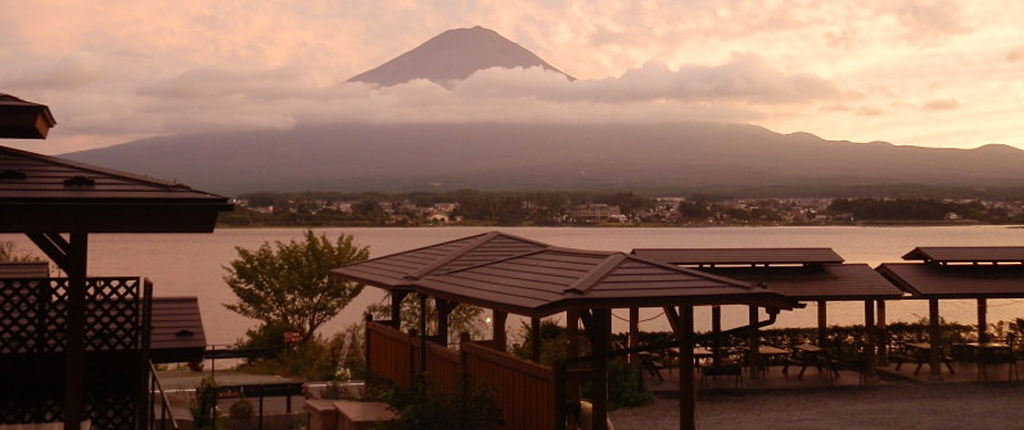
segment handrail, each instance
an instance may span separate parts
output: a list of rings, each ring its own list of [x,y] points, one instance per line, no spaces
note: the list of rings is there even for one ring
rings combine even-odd
[[[161,400],[161,414],[160,419],[161,425],[160,429],[165,429],[169,417],[172,430],[179,430],[179,426],[171,411],[170,403],[157,375],[155,367],[151,361],[150,363],[151,381]],[[155,419],[150,419],[150,429],[152,430],[155,425]],[[153,411],[151,406],[151,418],[155,418],[155,411]]]

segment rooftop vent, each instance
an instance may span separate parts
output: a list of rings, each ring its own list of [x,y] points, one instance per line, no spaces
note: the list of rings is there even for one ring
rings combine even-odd
[[[22,180],[26,179],[27,175],[23,172],[16,170],[7,169],[9,170],[3,170],[0,174],[0,180]]]
[[[95,180],[88,178],[84,176],[74,176],[63,181],[63,185],[66,187],[91,187],[95,186]]]

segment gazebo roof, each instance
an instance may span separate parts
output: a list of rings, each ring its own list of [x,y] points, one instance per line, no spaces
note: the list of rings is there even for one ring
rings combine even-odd
[[[710,273],[750,282],[759,282],[767,284],[769,290],[802,301],[836,301],[886,299],[897,299],[903,296],[904,292],[866,264],[826,264],[812,267],[751,267],[707,268],[697,269]]]
[[[865,264],[841,264],[845,260],[830,248],[732,248],[710,249],[636,249],[633,253],[668,264],[699,266],[696,270],[745,281],[766,284],[769,290],[803,301],[834,301],[900,298],[903,292]]]
[[[702,272],[659,263],[623,253],[585,251],[550,247],[497,261],[445,271],[438,271],[414,282],[417,291],[442,298],[534,317],[540,317],[571,309],[585,309],[635,307],[655,307],[681,305],[748,304],[777,308],[793,308],[796,303],[791,299],[756,286]]]
[[[830,248],[643,248],[632,250],[633,254],[656,261],[669,264],[684,265],[740,265],[809,264],[841,263],[845,260]]]
[[[0,146],[0,232],[208,232],[213,230],[218,213],[233,209],[225,197],[194,190],[183,184],[168,182],[68,161],[57,158]]]
[[[1024,265],[939,265],[920,263],[883,263],[876,270],[900,288],[918,298],[950,299],[961,298],[1024,298]]]
[[[46,105],[28,102],[8,94],[0,93],[0,138],[27,139],[45,139],[49,131],[56,123],[49,109]]]
[[[947,263],[994,263],[1011,262],[1024,263],[1024,247],[1002,246],[1000,247],[918,247],[903,256],[903,260],[921,260],[926,262]]]
[[[413,281],[436,271],[448,271],[494,261],[549,247],[543,243],[499,232],[489,232],[359,262],[331,270],[330,275],[354,280],[386,289],[402,288],[411,289]]]

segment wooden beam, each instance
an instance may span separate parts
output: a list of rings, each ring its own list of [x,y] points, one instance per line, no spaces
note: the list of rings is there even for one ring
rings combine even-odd
[[[717,367],[721,365],[722,353],[721,333],[722,329],[722,314],[720,306],[715,305],[711,307],[712,341],[712,364]]]
[[[680,332],[679,325],[679,316],[675,307],[667,306],[663,308],[671,329],[674,334],[678,336]]]
[[[694,373],[694,359],[693,355],[694,343],[693,329],[694,325],[694,314],[692,306],[681,306],[679,310],[680,318],[680,330],[677,334],[677,338],[681,341],[679,358],[680,362],[679,388],[680,392],[680,404],[679,417],[681,430],[696,430],[696,401]]]
[[[402,302],[409,293],[409,291],[405,290],[392,289],[390,292],[391,300],[391,304],[390,308],[391,314],[391,320],[390,325],[397,330],[401,330]]]
[[[569,310],[566,313],[568,343],[567,348],[567,358],[571,359],[579,357],[579,312],[574,310]],[[566,387],[566,399],[578,400],[580,397],[580,386],[579,382],[570,380]]]
[[[420,312],[419,319],[420,352],[420,378],[423,378],[426,372],[427,366],[426,360],[427,356],[427,346],[426,342],[427,336],[426,328],[427,312],[427,294],[418,294]]]
[[[67,273],[72,269],[69,255],[71,252],[69,243],[58,233],[43,232],[41,233],[26,233],[27,237],[62,270]]]

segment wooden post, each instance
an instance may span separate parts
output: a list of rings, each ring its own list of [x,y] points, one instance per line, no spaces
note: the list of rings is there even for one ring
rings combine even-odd
[[[434,299],[437,310],[437,329],[436,342],[441,345],[447,347],[449,343],[449,318],[451,313],[458,304],[447,300],[441,299],[435,297]]]
[[[981,343],[988,342],[987,327],[987,298],[978,298],[977,303],[978,336],[978,342]]]
[[[679,429],[684,430],[696,430],[696,400],[694,374],[694,359],[693,355],[694,343],[693,329],[694,325],[694,312],[692,306],[680,306],[679,310],[680,318],[680,330],[677,335],[681,342],[679,359],[680,363],[679,387],[680,393],[680,422]]]
[[[818,337],[817,341],[819,346],[827,346],[827,301],[821,300],[816,303],[818,303]]]
[[[65,402],[64,430],[79,430],[83,419],[85,401],[84,397],[85,315],[88,239],[88,233],[71,233],[68,251],[68,267],[64,268],[68,276],[67,297],[67,327],[65,353]]]
[[[427,355],[427,346],[426,342],[427,336],[426,328],[427,310],[426,306],[427,300],[427,294],[419,294],[418,296],[420,309],[419,329],[420,343],[420,373],[419,377],[421,378],[425,375],[427,367],[426,359]]]
[[[942,356],[941,345],[941,331],[939,313],[939,304],[938,299],[929,299],[929,322],[930,344],[930,355],[929,360],[930,370],[932,378],[936,379],[940,378],[940,369]]]
[[[592,326],[587,328],[593,341],[591,347],[595,357],[594,368],[592,424],[593,430],[607,430],[608,396],[608,357],[611,326],[611,311],[607,309],[593,309]]]
[[[633,348],[637,347],[639,342],[638,338],[639,334],[639,308],[635,307],[631,307],[629,310],[629,333],[627,341],[627,348]],[[626,359],[629,363],[633,364],[638,362],[638,357],[636,353],[630,353]]]
[[[567,329],[566,333],[568,337],[567,354],[567,360],[579,357],[579,312],[575,310],[569,310],[567,313]],[[567,381],[566,392],[566,399],[578,400],[580,397],[580,385],[577,380]]]
[[[506,343],[507,343],[505,326],[508,314],[502,311],[494,310],[492,312],[492,340],[494,349],[499,351],[506,352]]]
[[[750,305],[748,312],[750,328],[749,339],[749,349],[748,354],[750,378],[753,381],[759,380],[762,366],[760,351],[760,337],[759,330],[757,325],[759,317],[759,307],[755,305]]]
[[[873,300],[866,300],[864,305],[865,315],[865,325],[864,366],[863,373],[866,381],[873,382],[875,378],[877,360],[876,349],[876,344],[874,306]]]
[[[712,360],[713,366],[720,366],[721,364],[722,353],[721,334],[721,326],[722,318],[721,307],[717,305],[711,306],[712,342]]]
[[[542,340],[541,339],[541,319],[538,317],[531,317],[531,362],[540,363],[541,349]]]
[[[401,330],[401,305],[403,300],[409,293],[408,291],[393,289],[390,290],[391,302],[390,311],[391,309],[391,319],[390,323],[391,327],[397,330]]]
[[[885,300],[877,300],[877,332],[878,343],[877,347],[878,351],[878,361],[877,365],[883,367],[888,366],[888,356],[889,338],[886,319],[886,309]]]

